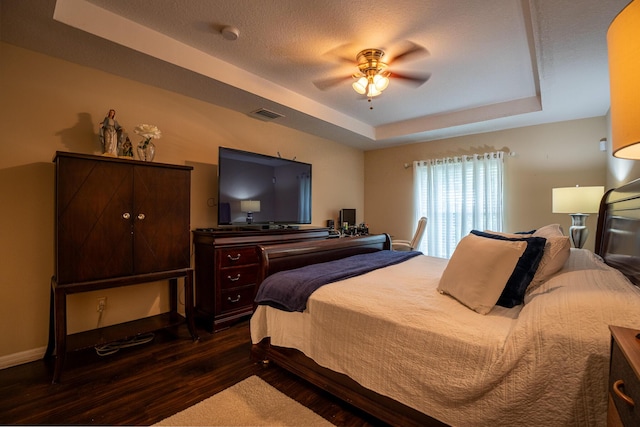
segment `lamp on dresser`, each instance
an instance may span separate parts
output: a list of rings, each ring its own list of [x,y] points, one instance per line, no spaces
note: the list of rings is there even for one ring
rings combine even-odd
[[[260,201],[256,200],[244,200],[240,202],[241,204],[241,211],[247,214],[246,220],[247,224],[251,224],[253,221],[253,212],[260,212]]]
[[[588,230],[586,226],[586,219],[590,213],[597,213],[599,209],[599,204],[604,192],[604,186],[598,186],[582,187],[577,186],[573,187],[552,188],[552,213],[568,213],[572,219],[572,224],[570,228],[570,238],[575,248],[582,248],[587,240],[588,234]]]

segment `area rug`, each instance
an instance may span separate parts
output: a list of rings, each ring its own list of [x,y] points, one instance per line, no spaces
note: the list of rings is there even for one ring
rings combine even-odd
[[[159,426],[332,426],[332,424],[309,409],[279,391],[256,376],[252,376],[222,391],[215,395],[155,424]]]

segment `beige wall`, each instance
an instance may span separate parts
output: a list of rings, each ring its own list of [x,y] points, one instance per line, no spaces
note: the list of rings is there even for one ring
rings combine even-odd
[[[529,230],[551,223],[560,223],[567,232],[572,222],[567,214],[552,214],[551,209],[551,189],[555,187],[579,185],[606,185],[608,153],[599,150],[599,140],[607,135],[607,123],[605,117],[548,124],[480,134],[365,152],[365,202],[366,220],[373,232],[387,232],[399,238],[409,238],[413,232],[412,168],[404,169],[404,164],[431,158],[501,150],[516,153],[505,158],[505,231]],[[590,215],[587,224],[592,233],[584,248],[593,249],[596,224],[596,215]]]
[[[261,121],[190,98],[2,43],[0,43],[0,130],[0,202],[0,264],[0,365],[41,355],[47,342],[50,280],[54,272],[54,169],[52,160],[57,150],[100,154],[97,136],[98,125],[110,107],[117,110],[116,117],[135,143],[139,138],[131,131],[139,123],[156,124],[164,134],[157,142],[156,162],[193,165],[192,183],[191,222],[193,227],[215,226],[215,207],[208,206],[217,196],[216,182],[218,146],[224,146],[292,158],[313,164],[313,225],[324,226],[328,218],[336,218],[339,209],[348,206],[364,211],[364,155],[361,151],[271,123]],[[98,296],[108,296],[103,324],[111,324],[153,314],[168,309],[165,284],[148,284],[124,288],[69,296],[69,331],[74,332],[95,327],[97,323],[96,300]]]

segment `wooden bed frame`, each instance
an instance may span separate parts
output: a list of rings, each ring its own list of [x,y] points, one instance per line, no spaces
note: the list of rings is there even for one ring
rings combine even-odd
[[[445,424],[401,403],[365,388],[347,376],[330,370],[319,365],[299,351],[294,349],[271,346],[268,337],[261,342],[252,346],[252,356],[256,361],[272,362],[360,409],[391,425],[416,426],[441,426]],[[595,252],[604,258],[606,263],[620,270],[635,284],[640,286],[640,179],[617,189],[607,192],[601,201],[595,247]],[[304,242],[287,245],[266,246],[261,248],[261,269],[259,281],[276,272],[315,263],[333,260],[356,254],[381,250],[391,250],[391,241],[387,234],[363,237],[334,239],[322,241]]]
[[[616,189],[610,190],[603,197],[600,205],[596,238],[595,247],[595,252],[602,257],[607,264],[623,272],[636,286],[640,286],[640,178]]]

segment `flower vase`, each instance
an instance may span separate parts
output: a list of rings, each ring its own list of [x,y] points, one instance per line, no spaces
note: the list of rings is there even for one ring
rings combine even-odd
[[[155,154],[155,145],[150,141],[145,144],[143,141],[137,148],[138,156],[140,160],[149,162],[153,161]]]

